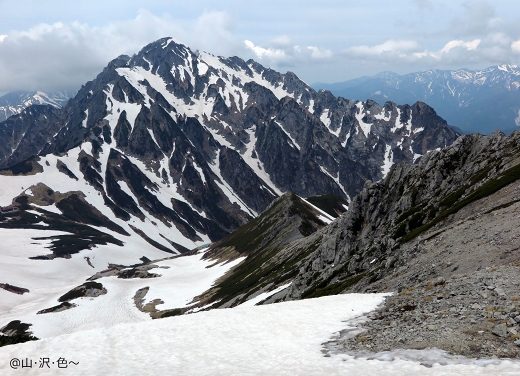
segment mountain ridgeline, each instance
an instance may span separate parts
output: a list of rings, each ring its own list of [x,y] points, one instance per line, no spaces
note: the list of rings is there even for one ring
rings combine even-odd
[[[415,161],[429,152],[449,145],[459,136],[429,106],[421,102],[399,106],[389,101],[382,106],[372,101],[355,102],[334,96],[328,91],[316,92],[290,72],[283,74],[262,66],[253,60],[245,61],[237,57],[224,58],[193,51],[168,37],[147,45],[133,57],[121,56],[111,62],[93,81],[87,82],[61,110],[51,106],[31,106],[0,124],[0,161],[3,196],[11,199],[22,212],[15,221],[0,223],[5,226],[68,231],[74,234],[72,246],[63,238],[52,247],[55,256],[61,257],[109,241],[115,244],[124,244],[129,236],[144,239],[152,248],[175,253],[222,238],[266,209],[274,199],[289,191],[303,197],[334,193],[348,202],[361,190],[367,180],[378,181],[387,175],[394,163]],[[13,175],[24,178],[15,183]]]
[[[311,234],[279,246],[275,254],[255,266],[255,272],[246,273],[242,280],[235,280],[239,269],[217,284],[226,291],[228,280],[245,286],[229,305],[281,286],[286,287],[265,299],[264,303],[332,295],[348,291],[390,291],[412,289],[419,283],[439,277],[447,279],[455,272],[471,274],[483,268],[515,264],[519,258],[517,240],[520,235],[516,225],[520,203],[520,191],[518,187],[520,176],[520,131],[507,136],[498,131],[488,137],[477,134],[462,136],[447,148],[427,154],[416,164],[399,164],[382,180],[375,183],[367,182],[361,192],[352,199],[348,211],[327,226],[317,229]],[[258,249],[254,236],[246,244],[243,237],[233,243],[234,233],[212,247],[217,254],[224,244],[228,254],[234,249]],[[261,217],[263,223],[271,223],[277,228],[277,221],[266,212]],[[290,199],[284,196],[278,199],[279,205]],[[258,226],[247,230],[250,234],[262,227]],[[287,271],[284,266],[293,260],[291,268]],[[225,300],[214,304],[227,304]],[[242,227],[235,234],[243,233]]]
[[[412,105],[351,101],[322,90],[316,92],[290,72],[282,74],[254,62],[195,52],[167,37],[145,46],[137,55],[116,57],[93,81],[87,83],[62,107],[46,104],[32,105],[0,123],[0,230],[5,244],[0,246],[2,318],[0,325],[0,346],[85,330],[198,312],[203,310],[304,299],[350,292],[398,292],[372,313],[368,331],[356,336],[351,327],[324,345],[325,355],[349,349],[383,351],[399,348],[437,348],[472,357],[520,357],[520,277],[520,186],[520,132],[459,135],[431,107],[420,101]]]

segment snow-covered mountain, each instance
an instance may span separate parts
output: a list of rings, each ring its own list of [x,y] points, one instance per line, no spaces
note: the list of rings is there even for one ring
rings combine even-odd
[[[328,89],[336,95],[347,98],[364,100],[370,98],[378,102],[383,103],[390,100],[399,103],[412,103],[416,101],[423,101],[434,107],[440,116],[447,120],[450,125],[458,127],[467,133],[476,132],[487,134],[499,129],[509,132],[520,126],[520,67],[515,65],[499,65],[476,71],[467,69],[453,70],[432,70],[401,75],[391,72],[384,72],[371,77],[363,77],[338,83],[328,84],[319,83],[312,85],[316,89]]]
[[[75,92],[68,91],[50,92],[48,93],[40,91],[12,91],[0,97],[0,121],[2,121],[13,115],[18,114],[27,107],[34,105],[50,105],[57,108],[63,107],[68,101],[71,98],[75,95]]]
[[[206,53],[194,53],[187,47],[166,37],[147,46],[133,57],[122,56],[112,61],[96,79],[83,86],[77,95],[61,110],[48,106],[32,106],[1,124],[0,135],[4,165],[12,167],[2,172],[3,205],[9,205],[14,198],[18,206],[47,204],[65,211],[83,205],[88,218],[70,212],[66,218],[90,225],[102,225],[123,235],[138,234],[158,249],[178,251],[218,239],[254,217],[282,192],[291,191],[304,197],[332,192],[348,199],[356,194],[367,180],[379,180],[387,174],[393,164],[403,161],[411,162],[427,152],[450,144],[457,136],[432,109],[423,103],[399,106],[389,102],[382,107],[372,101],[354,102],[334,97],[329,91],[316,92],[290,72],[284,75],[262,66],[252,60],[245,62],[239,58],[219,58]],[[78,244],[74,251],[93,246],[101,241],[90,238]],[[136,223],[152,223],[151,229],[143,232]],[[74,253],[56,250],[55,254]]]
[[[292,191],[304,197],[332,192],[348,200],[360,191],[367,180],[379,180],[388,174],[392,165],[402,161],[412,162],[430,151],[451,144],[458,135],[425,103],[398,106],[390,102],[381,107],[373,101],[355,102],[335,97],[328,91],[316,92],[292,73],[281,74],[250,60],[246,62],[237,57],[224,58],[193,51],[167,37],[143,47],[134,57],[121,56],[111,62],[96,79],[88,83],[61,109],[46,105],[31,106],[0,124],[0,206],[0,234],[11,242],[0,246],[0,265],[4,265],[2,284],[12,286],[0,291],[9,297],[2,300],[2,317],[14,321],[20,316],[51,315],[52,328],[60,327],[59,320],[67,320],[71,303],[62,296],[82,294],[102,302],[103,312],[114,302],[114,306],[126,305],[129,313],[123,321],[147,314],[136,309],[139,304],[146,313],[159,304],[160,294],[152,293],[152,283],[142,282],[123,285],[112,280],[109,285],[85,284],[85,280],[97,275],[125,278],[148,278],[161,273],[149,272],[150,262],[177,255],[219,239],[254,218],[282,193]],[[80,321],[94,313],[87,310],[75,318]],[[194,269],[208,264],[199,255]],[[17,291],[31,290],[27,295],[11,293]],[[195,294],[205,292],[205,288],[191,290]],[[212,282],[222,274],[211,274]]]
[[[27,340],[30,333],[44,340],[1,349],[7,359],[49,355],[47,350],[85,366],[77,374],[107,373],[104,367],[122,367],[119,373],[143,373],[143,355],[173,353],[161,369],[184,369],[194,374],[217,371],[248,370],[258,362],[258,348],[262,347],[261,370],[268,375],[297,365],[303,374],[322,374],[324,369],[387,373],[389,369],[439,370],[473,374],[514,373],[519,365],[513,360],[462,360],[436,349],[409,353],[390,349],[437,347],[474,357],[519,357],[518,332],[518,238],[520,134],[464,135],[443,149],[458,135],[422,101],[410,106],[347,101],[326,91],[316,92],[291,73],[281,74],[253,62],[196,53],[166,37],[145,47],[137,56],[117,58],[62,109],[37,104],[0,124],[4,168],[0,173],[0,345]],[[313,301],[309,299],[348,292],[401,291],[368,317],[368,335],[344,322],[374,308],[382,296],[344,295]],[[287,300],[303,300],[253,309],[246,306]],[[196,313],[208,309],[237,306],[237,309]],[[374,359],[387,360],[400,357],[391,367]],[[94,355],[104,354],[100,361],[86,364]],[[337,193],[318,197],[307,197],[319,193]],[[127,353],[137,354],[128,364]],[[143,339],[150,343],[143,353]],[[353,344],[362,352],[351,353]]]
[[[166,38],[149,45],[133,57],[122,56],[112,61],[96,79],[83,86],[77,95],[61,111],[49,106],[32,106],[1,124],[0,134],[4,166],[14,166],[6,174],[29,174],[25,188],[42,182],[55,192],[82,191],[86,200],[117,222],[127,223],[134,217],[142,221],[149,212],[153,221],[177,228],[181,238],[190,240],[175,242],[190,247],[193,242],[216,240],[258,214],[278,195],[289,190],[303,196],[332,193],[348,198],[356,194],[367,180],[380,180],[394,163],[415,160],[430,150],[449,145],[457,136],[426,104],[398,106],[390,102],[381,107],[374,102],[353,102],[335,97],[328,92],[315,92],[292,73],[281,74],[251,61],[245,62],[239,58],[219,58],[206,53],[194,53],[187,47]],[[43,155],[41,159],[26,160],[33,155]],[[169,248],[169,243],[161,238],[158,242]],[[55,171],[66,180],[53,178]],[[89,197],[93,192],[102,202]]]

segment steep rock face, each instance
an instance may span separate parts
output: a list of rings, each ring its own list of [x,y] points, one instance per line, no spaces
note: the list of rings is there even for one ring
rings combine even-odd
[[[303,196],[333,193],[348,200],[361,190],[366,180],[378,180],[385,176],[393,164],[400,161],[412,162],[429,151],[450,144],[458,136],[427,105],[399,106],[388,102],[383,108],[373,102],[354,102],[335,97],[326,92],[315,92],[292,73],[280,74],[251,60],[246,62],[237,57],[223,58],[204,53],[196,53],[169,38],[164,38],[145,47],[134,57],[121,56],[109,63],[96,79],[85,84],[62,110],[45,109],[40,117],[32,107],[0,125],[3,135],[16,135],[2,151],[3,167],[21,163],[26,167],[14,169],[37,175],[23,184],[24,189],[40,182],[57,192],[82,191],[86,201],[127,232],[144,238],[136,223],[154,224],[145,239],[161,249],[170,249],[172,241],[182,247],[189,248],[218,239],[244,224],[266,208],[273,199],[287,191]],[[50,177],[56,170],[64,175],[62,181]],[[28,196],[19,191],[10,197],[4,197],[7,205],[15,195]],[[42,159],[31,159],[30,165],[23,161],[38,154]],[[32,127],[38,127],[38,136],[33,136]],[[30,130],[18,136],[17,129]],[[11,175],[14,171],[7,169],[3,175]],[[2,184],[10,185],[6,176]]]
[[[390,274],[396,265],[406,265],[418,246],[403,246],[427,231],[442,228],[453,222],[463,208],[494,193],[520,178],[519,158],[520,146],[520,131],[506,138],[502,132],[487,137],[476,134],[461,137],[451,146],[441,151],[428,154],[417,165],[399,164],[383,181],[373,184],[367,183],[361,192],[350,203],[349,211],[325,228],[308,237],[306,243],[308,247],[320,238],[320,245],[303,264],[292,284],[285,292],[284,299],[294,299],[338,293],[347,289],[365,287]]]
[[[249,154],[272,155],[267,148],[271,145],[260,138],[265,134],[264,127],[278,136],[288,163],[298,160],[300,166],[295,166],[309,188],[291,187],[272,166],[272,161],[260,159],[258,163],[266,165],[266,174],[276,176],[280,182],[277,187],[282,191],[292,190],[305,195],[318,194],[311,181],[315,174],[306,177],[307,160],[314,162],[320,167],[316,173],[325,181],[336,175],[336,182],[329,181],[327,188],[334,184],[334,190],[351,190],[350,186],[364,181],[349,181],[340,167],[349,159],[366,161],[362,172],[374,181],[380,179],[387,170],[386,166],[402,160],[413,161],[414,153],[422,154],[432,149],[432,145],[423,146],[423,120],[435,131],[442,131],[435,148],[444,147],[457,137],[433,111],[428,112],[428,118],[415,120],[410,110],[388,103],[384,109],[369,101],[365,104],[338,99],[326,92],[316,93],[291,73],[284,75],[264,67],[253,61],[245,62],[237,57],[223,59],[205,53],[195,54],[186,47],[166,38],[146,46],[140,53],[132,58],[122,56],[111,62],[95,81],[87,83],[65,109],[60,124],[60,133],[45,147],[38,145],[39,153],[63,152],[88,138],[98,137],[103,131],[111,106],[125,112],[128,133],[136,120],[138,124],[130,144],[130,151],[140,156],[148,152],[150,157],[158,158],[155,142],[144,135],[152,125],[143,126],[146,118],[155,117],[156,123],[165,123],[164,117],[173,116],[174,122],[179,122],[181,117],[196,120],[222,145],[238,151],[245,160]],[[370,161],[363,157],[369,149],[375,150]],[[126,129],[121,125],[117,130],[118,138]],[[258,167],[256,161],[246,161],[254,169]],[[158,106],[165,110],[163,115],[156,114]],[[392,153],[386,153],[385,145],[390,145]],[[403,137],[412,140],[404,145]],[[161,133],[167,140],[172,135]],[[350,161],[349,171],[356,164]],[[31,152],[24,153],[25,158],[31,156]],[[124,110],[118,103],[126,103]]]
[[[59,121],[60,115],[60,111],[54,107],[49,105],[34,105],[23,111],[20,115],[16,115],[1,123],[0,130],[0,167],[11,166],[24,160],[31,156],[39,154],[44,146],[60,129]]]

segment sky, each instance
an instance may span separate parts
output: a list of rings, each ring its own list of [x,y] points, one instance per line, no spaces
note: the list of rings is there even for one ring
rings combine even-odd
[[[168,35],[195,50],[199,49],[220,56],[237,56],[247,59],[252,58],[264,65],[283,72],[292,71],[309,84],[320,82],[332,83],[387,71],[403,74],[431,69],[480,69],[499,64],[520,64],[520,5],[517,0],[474,1],[438,0],[350,1],[269,0],[252,2],[233,0],[210,1],[194,0],[189,1],[81,0],[0,0],[0,94],[15,90],[75,90],[94,77],[114,58],[121,54],[132,55],[149,43]]]

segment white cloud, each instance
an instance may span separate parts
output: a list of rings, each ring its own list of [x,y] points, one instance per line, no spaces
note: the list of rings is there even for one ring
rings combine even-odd
[[[313,46],[308,46],[307,49],[311,51],[311,57],[315,59],[324,59],[332,57],[333,55],[332,51],[331,51],[327,49],[321,49],[317,47]]]
[[[511,43],[511,48],[515,53],[519,53],[520,55],[520,40],[518,40]]]
[[[290,40],[286,35],[281,37],[277,37],[269,44],[277,46],[280,48],[267,47],[267,48],[255,45],[252,41],[248,40],[243,41],[246,47],[255,54],[255,58],[262,61],[266,61],[271,64],[278,65],[302,63],[308,63],[314,60],[318,60],[329,59],[333,57],[333,53],[330,49],[325,49],[314,46],[307,46],[305,49],[297,45],[292,45]]]
[[[510,10],[514,4],[511,0],[501,2],[479,1],[456,4],[447,0],[408,0],[408,7],[383,2],[374,10],[370,5],[358,3],[355,8],[329,0],[311,7],[298,7],[298,11],[289,16],[271,11],[274,3],[253,5],[244,3],[239,7],[224,4],[208,5],[206,9],[229,9],[225,11],[196,12],[207,6],[200,0],[185,5],[162,7],[149,5],[155,14],[145,10],[134,13],[143,4],[134,2],[123,10],[112,3],[106,5],[101,13],[101,2],[96,0],[99,9],[90,4],[84,8],[89,17],[63,11],[57,16],[43,18],[39,16],[33,19],[62,20],[61,24],[49,22],[7,31],[15,25],[31,25],[33,18],[24,18],[24,22],[12,23],[0,30],[0,92],[18,89],[56,90],[77,88],[97,75],[109,61],[119,55],[136,53],[145,45],[160,38],[170,36],[193,49],[200,49],[216,55],[258,59],[262,64],[281,71],[290,69],[309,82],[322,81],[338,81],[387,70],[403,73],[434,68],[444,69],[479,68],[502,63],[520,64],[520,31],[517,18]],[[43,12],[49,5],[34,2]],[[361,17],[374,11],[374,17]],[[117,16],[120,21],[107,21]],[[340,25],[344,32],[337,32]]]
[[[286,60],[287,56],[284,50],[280,49],[264,48],[259,46],[255,46],[255,44],[249,40],[245,40],[244,42],[247,48],[254,52],[258,59],[263,60],[261,59],[280,60]]]
[[[477,48],[481,41],[481,39],[475,39],[475,40],[468,42],[466,42],[462,40],[453,40],[449,42],[442,48],[440,52],[443,53],[448,53],[454,48],[458,47],[462,47],[469,51],[475,50]]]
[[[366,58],[383,55],[395,55],[400,56],[407,53],[412,52],[418,51],[421,47],[419,43],[415,41],[407,40],[388,40],[381,44],[373,46],[364,45],[351,47],[345,50],[345,53],[350,56],[358,58]]]
[[[350,47],[341,54],[350,60],[361,60],[365,62],[386,65],[409,65],[437,67],[445,67],[449,69],[468,67],[477,64],[481,66],[508,63],[518,63],[518,57],[514,54],[520,54],[520,40],[514,41],[505,33],[496,32],[471,40],[454,39],[444,43],[438,50],[421,48],[421,43],[414,41],[396,41],[390,40],[378,45],[370,46],[365,45]],[[414,69],[410,66],[410,71]]]
[[[158,17],[147,11],[141,11],[134,19],[112,23],[97,28],[81,22],[45,24],[39,24],[26,30],[14,30],[0,36],[0,92],[22,89],[33,90],[51,90],[76,89],[89,80],[93,79],[111,60],[122,54],[131,55],[138,52],[145,45],[160,38],[170,36],[194,49],[199,49],[228,56],[235,54],[242,55],[245,50],[243,44],[233,33],[233,22],[225,12],[206,12],[189,24],[177,22],[168,15]]]

